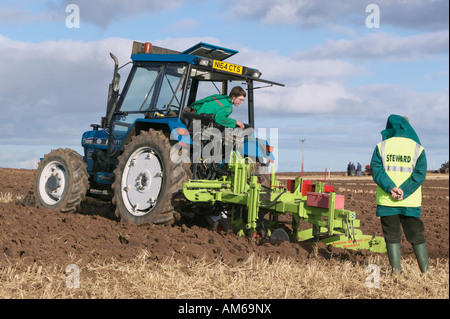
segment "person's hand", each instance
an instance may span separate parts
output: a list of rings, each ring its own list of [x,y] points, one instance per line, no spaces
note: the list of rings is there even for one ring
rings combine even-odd
[[[392,188],[390,192],[393,199],[398,200],[402,200],[403,198],[403,190],[401,188],[395,187],[393,188]]]
[[[245,129],[245,127],[243,123],[237,120],[236,121],[236,126],[238,126],[242,129]]]

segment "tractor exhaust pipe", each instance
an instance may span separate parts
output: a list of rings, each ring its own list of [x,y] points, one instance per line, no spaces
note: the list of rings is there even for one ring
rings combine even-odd
[[[119,92],[120,84],[120,75],[118,72],[118,65],[119,65],[117,57],[114,54],[110,53],[111,58],[114,60],[114,68],[113,79],[109,86],[108,100],[107,103],[106,117],[102,124],[102,126],[104,129],[108,127],[115,109],[115,105],[116,105]]]

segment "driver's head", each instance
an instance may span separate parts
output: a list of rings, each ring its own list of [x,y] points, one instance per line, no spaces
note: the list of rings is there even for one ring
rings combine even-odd
[[[245,100],[246,94],[245,90],[241,87],[239,86],[235,86],[237,87],[233,87],[229,94],[229,96],[233,105],[235,106],[239,106]]]

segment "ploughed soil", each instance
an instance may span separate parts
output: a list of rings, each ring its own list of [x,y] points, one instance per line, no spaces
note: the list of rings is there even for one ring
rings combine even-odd
[[[340,249],[320,244],[314,249],[310,244],[294,242],[271,243],[268,238],[257,238],[239,237],[232,232],[218,232],[210,230],[202,219],[184,219],[173,225],[138,225],[122,223],[115,218],[114,207],[110,202],[90,197],[83,204],[79,213],[66,214],[37,207],[34,198],[34,182],[36,171],[32,170],[0,168],[0,265],[10,264],[25,265],[36,263],[44,265],[57,264],[64,267],[74,261],[79,265],[95,261],[107,261],[113,258],[119,261],[126,261],[146,250],[150,259],[163,262],[168,258],[174,258],[182,262],[204,258],[207,261],[219,261],[232,265],[246,260],[251,254],[265,259],[290,258],[296,260],[303,260],[307,258],[338,258],[356,261],[364,261],[372,254],[364,250],[356,251]],[[425,233],[430,258],[449,258],[449,176],[444,174],[429,173],[423,187],[422,219],[425,224]],[[356,177],[345,177],[343,173],[335,173],[325,181],[334,186],[336,193],[345,195],[345,208],[354,211],[361,222],[361,230],[366,234],[382,236],[379,219],[375,215],[376,206],[375,197],[376,187],[370,176]],[[413,257],[411,246],[403,237],[402,252],[404,257]],[[297,173],[279,173],[278,177],[282,183],[286,185],[286,179],[295,177]],[[321,174],[305,173],[303,177],[314,181],[325,178]],[[282,216],[286,222],[285,226],[288,231],[290,216]],[[306,228],[310,225],[303,222],[301,228]],[[5,200],[8,194],[13,196],[11,200]]]

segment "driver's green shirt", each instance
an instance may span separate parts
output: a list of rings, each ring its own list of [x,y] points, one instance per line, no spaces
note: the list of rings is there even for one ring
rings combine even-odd
[[[230,97],[227,95],[213,95],[194,102],[191,107],[195,109],[197,114],[209,114],[214,116],[215,122],[226,127],[234,128],[236,125],[236,120],[229,118],[233,110],[233,109]]]

